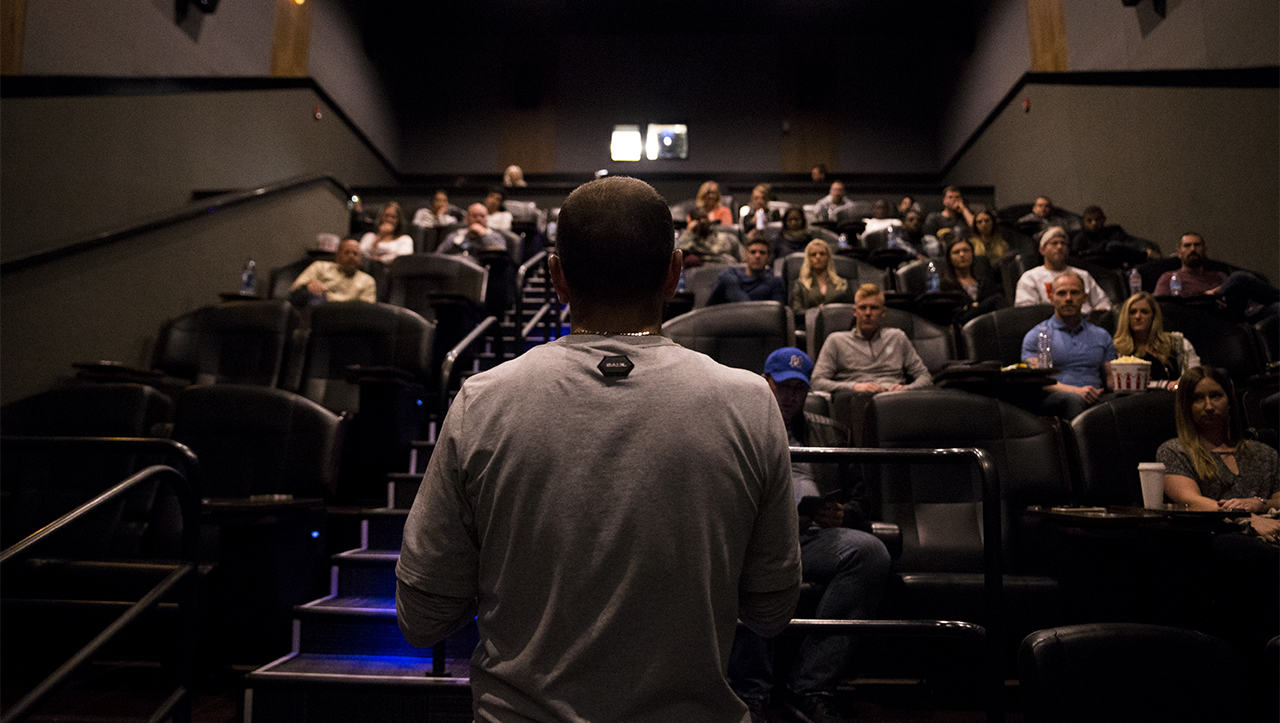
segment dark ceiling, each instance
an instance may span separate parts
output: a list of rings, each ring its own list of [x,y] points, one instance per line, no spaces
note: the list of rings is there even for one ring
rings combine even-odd
[[[957,64],[973,50],[976,27],[987,3],[980,0],[745,0],[737,2],[698,0],[651,0],[628,2],[613,0],[482,0],[442,3],[407,0],[345,0],[365,40],[366,51],[388,81],[392,92],[410,92],[451,73],[466,73],[465,60],[477,54],[477,40],[501,43],[505,76],[527,76],[527,84],[537,83],[533,76],[546,73],[549,54],[538,52],[581,36],[678,36],[696,43],[699,35],[723,41],[738,35],[750,43],[770,43],[790,48],[781,82],[798,90],[800,105],[821,105],[820,92],[804,88],[811,78],[825,76],[835,66],[852,75],[867,75],[872,89],[912,84],[927,99],[954,80]],[[514,102],[521,105],[520,90],[514,91]],[[736,71],[748,77],[749,67]]]

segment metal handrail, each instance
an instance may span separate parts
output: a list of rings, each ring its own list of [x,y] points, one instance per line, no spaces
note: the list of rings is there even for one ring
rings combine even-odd
[[[460,341],[447,353],[441,366],[439,407],[438,412],[438,418],[442,421],[448,409],[449,404],[448,393],[455,379],[455,370],[458,360],[480,340],[493,327],[499,323],[497,317],[489,316],[484,319],[465,337]]]
[[[979,448],[894,449],[812,447],[790,447],[790,462],[831,463],[849,462],[941,464],[967,461],[977,468],[982,484],[983,513],[984,633],[984,679],[988,721],[995,723],[1004,720],[1003,677],[1001,650],[1003,631],[1003,550],[1001,510],[1002,505],[1000,484],[996,467],[989,453]],[[806,626],[837,628],[852,621],[826,621],[798,620],[791,623]],[[857,621],[868,625],[850,626],[867,629],[875,627],[869,623],[883,624],[896,621]],[[935,625],[940,621],[900,621]],[[901,630],[910,629],[914,626],[902,626]],[[894,626],[881,630],[887,632]],[[953,630],[945,628],[949,635]]]
[[[522,264],[517,271],[515,284],[516,292],[514,311],[514,317],[516,325],[523,324],[525,286],[528,277],[538,266],[546,269],[549,253],[544,249],[539,251]],[[519,342],[515,355],[523,353],[528,337],[537,325],[532,322],[521,327],[519,333]],[[544,303],[539,311],[533,317],[538,320],[548,307],[548,303]],[[550,281],[548,272],[547,285]]]
[[[175,488],[183,518],[183,533],[181,553],[184,560],[195,561],[199,535],[199,460],[188,446],[170,439],[158,438],[24,436],[0,436],[0,447],[68,448],[78,450],[103,450],[127,453],[156,453],[166,455],[167,460],[174,463],[182,477],[181,488]],[[119,488],[125,485],[133,486],[136,474],[0,553],[0,563],[31,547],[73,521],[66,518],[83,516],[92,511],[88,506],[104,504],[127,490]]]
[[[275,195],[309,185],[320,183],[332,184],[349,199],[353,193],[348,187],[332,176],[321,174],[310,174],[295,177],[252,189],[227,193],[184,206],[180,209],[163,213],[136,224],[100,233],[84,240],[55,249],[37,253],[0,264],[0,274],[6,274],[82,253],[149,232],[212,214],[260,198]]]
[[[146,482],[160,481],[168,484],[179,499],[183,520],[183,562],[104,630],[8,710],[0,719],[0,723],[9,723],[23,719],[47,696],[65,683],[72,674],[173,590],[184,583],[196,570],[194,542],[197,538],[199,514],[198,501],[182,472],[170,466],[153,465],[135,474],[0,553],[0,563],[15,559],[55,534],[66,529],[98,508]],[[177,721],[189,721],[191,680],[193,670],[192,647],[195,637],[190,585],[184,591],[185,605],[180,605],[184,658],[182,666],[182,683],[151,720],[162,720],[170,715]]]
[[[521,338],[522,342],[527,340],[537,326],[542,323],[544,317],[551,312],[551,305],[548,303],[544,303],[521,330]]]

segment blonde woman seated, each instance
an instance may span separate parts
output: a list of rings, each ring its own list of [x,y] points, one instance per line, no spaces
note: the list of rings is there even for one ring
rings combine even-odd
[[[805,258],[798,276],[790,292],[790,305],[795,315],[802,318],[807,309],[831,303],[854,303],[856,290],[843,278],[838,275],[831,260],[831,252],[828,243],[821,239],[814,239],[808,243],[805,249]]]
[[[1157,451],[1157,460],[1165,465],[1164,487],[1166,496],[1176,503],[1186,504],[1191,511],[1244,510],[1250,513],[1249,524],[1255,535],[1275,544],[1280,522],[1266,514],[1280,505],[1280,459],[1276,450],[1260,442],[1247,440],[1243,436],[1240,411],[1227,392],[1231,384],[1218,370],[1207,366],[1195,366],[1186,372],[1176,393],[1175,415],[1178,437],[1165,442]]]
[[[1117,354],[1121,356],[1134,356],[1151,362],[1149,387],[1176,390],[1179,384],[1178,380],[1186,369],[1200,365],[1200,360],[1192,344],[1179,332],[1165,332],[1162,327],[1162,310],[1152,294],[1144,291],[1135,294],[1125,301],[1120,310],[1114,342]]]
[[[701,185],[696,195],[696,208],[704,211],[708,220],[727,226],[734,224],[731,209],[720,205],[722,197],[720,187],[715,181],[707,181]],[[692,215],[688,218],[692,219]]]

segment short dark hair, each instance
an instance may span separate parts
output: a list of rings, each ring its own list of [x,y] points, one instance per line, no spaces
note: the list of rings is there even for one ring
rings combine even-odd
[[[579,299],[590,303],[625,304],[649,300],[661,294],[674,248],[673,220],[667,203],[651,186],[637,179],[620,176],[610,176],[583,184],[567,197],[559,213],[556,249],[567,284]]]
[[[751,246],[760,245],[765,246],[767,250],[772,251],[772,247],[770,241],[761,234],[758,234],[753,236],[749,234],[745,246],[748,250]]]

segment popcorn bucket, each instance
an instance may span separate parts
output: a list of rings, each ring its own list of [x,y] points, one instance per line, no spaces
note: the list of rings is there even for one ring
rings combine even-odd
[[[1117,392],[1127,392],[1146,391],[1150,376],[1151,362],[1133,357],[1124,357],[1111,362],[1111,388]]]

